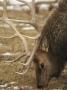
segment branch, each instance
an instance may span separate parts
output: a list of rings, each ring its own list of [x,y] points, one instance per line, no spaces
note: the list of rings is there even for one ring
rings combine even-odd
[[[36,5],[43,4],[54,4],[58,2],[58,0],[53,0],[51,1],[52,0],[48,1],[43,0],[45,1],[38,1],[37,0]]]
[[[35,15],[36,13],[35,13],[35,1],[34,0],[32,0],[32,3],[27,3],[28,2],[22,1],[22,0],[19,1],[24,2],[27,6],[29,6],[32,12],[31,14],[32,14],[32,19],[31,22],[28,21],[28,22],[26,21],[26,22],[22,21],[22,20],[8,19],[6,10],[7,10],[6,8],[7,6],[6,5],[7,0],[4,0],[4,7],[3,8],[4,8],[4,12],[3,12],[3,18],[1,19],[0,20],[2,20],[5,21],[16,33],[16,34],[10,37],[9,38],[13,38],[17,36],[23,41],[24,47],[25,47],[26,53],[28,56],[29,50],[28,50],[28,45],[27,45],[26,39],[24,37],[31,38],[31,39],[38,39],[40,35],[39,34],[36,37],[29,37],[29,36],[21,35],[21,33],[17,29],[15,26],[13,22],[21,22],[21,23],[25,23],[26,24],[27,23],[27,24],[30,24],[33,25],[37,30],[39,30],[39,25],[38,26],[36,21]],[[32,53],[30,56],[28,60],[26,63],[22,63],[23,66],[29,66],[27,68],[25,71],[23,71],[23,73],[18,73],[17,71],[16,73],[18,73],[18,74],[25,74],[27,72],[34,57],[34,55],[36,51],[38,46],[37,44],[34,46]],[[19,56],[14,60],[12,62],[14,62],[16,61],[22,57],[22,55]],[[8,38],[8,37],[3,37],[3,38]],[[2,36],[1,36],[2,37]],[[11,62],[11,61],[10,62]]]
[[[0,38],[8,39],[6,38],[11,39],[17,37],[17,34],[15,34],[9,37],[4,36],[0,36]]]
[[[31,9],[32,20],[35,24],[36,20],[35,15],[36,15],[35,12],[35,0],[32,0],[32,2],[29,2],[29,3],[23,0],[17,0],[24,3]]]
[[[18,61],[18,60],[26,55],[26,53],[19,55],[17,58],[11,61],[5,61],[5,63],[12,63]]]
[[[30,67],[31,66],[28,66],[25,71],[21,72],[16,72],[17,74],[22,75],[26,74],[28,71]]]
[[[35,23],[32,21],[24,20],[12,19],[6,18],[6,21],[8,21],[20,23],[29,24],[33,26],[36,30],[37,31],[39,32],[39,25]],[[0,21],[4,20],[3,16],[2,18],[1,16]]]
[[[32,0],[31,7],[31,12],[32,18],[32,22],[36,23],[36,17],[35,8],[36,10],[35,5],[35,0]]]
[[[8,19],[4,19],[5,22],[9,25],[10,25],[11,28],[15,31],[17,36],[23,41],[26,51],[27,54],[29,51],[27,46],[28,46],[25,38],[21,35],[12,22],[7,20]]]
[[[25,35],[21,35],[23,36],[30,39],[37,40],[40,36],[40,34],[39,34],[34,37],[27,36]]]
[[[3,18],[6,18],[7,16],[7,11],[6,13],[7,7],[7,0],[4,0],[3,3]]]
[[[31,8],[30,3],[27,2],[23,0],[16,0],[23,3],[29,7],[30,8]]]
[[[34,57],[34,55],[37,49],[38,45],[37,43],[34,47],[32,52],[31,55],[28,60],[25,64],[23,62],[23,66],[29,66],[31,63]]]

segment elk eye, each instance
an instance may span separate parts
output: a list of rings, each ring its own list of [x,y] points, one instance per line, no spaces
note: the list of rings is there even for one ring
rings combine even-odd
[[[41,70],[42,69],[44,68],[44,64],[42,62],[40,65]]]

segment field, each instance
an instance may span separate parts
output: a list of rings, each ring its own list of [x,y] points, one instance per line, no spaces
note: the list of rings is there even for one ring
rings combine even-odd
[[[4,39],[1,37],[0,37],[0,90],[38,90],[36,86],[35,71],[35,67],[33,62],[31,66],[31,67],[28,72],[24,75],[20,75],[16,74],[16,72],[22,70],[22,64],[18,63],[18,61],[15,62],[11,64],[12,63],[8,63],[8,64],[3,61],[9,60],[12,60],[16,58],[17,56],[17,55],[14,57],[2,57],[1,54],[8,52],[13,53],[19,53],[19,54],[24,52],[24,47],[22,42],[21,44],[22,40],[21,42],[20,38],[16,37],[12,39]],[[43,90],[67,90],[67,69],[66,71],[67,66],[66,65],[64,72],[58,80],[51,80],[51,82],[50,82],[48,87]],[[18,19],[27,20],[31,20],[31,16],[30,13],[23,12],[21,13],[22,12],[10,11],[12,12],[8,11],[7,14],[8,12],[8,17],[11,18]],[[10,36],[15,34],[15,30],[14,32],[10,27],[5,28],[3,27],[5,24],[5,23],[1,21],[0,24],[0,36],[3,36],[9,37]],[[21,34],[32,36],[34,36],[38,34],[39,33],[35,31],[37,30],[24,30],[23,27],[21,27],[17,25],[17,28]],[[43,18],[45,21],[44,16],[45,18],[48,14],[48,12],[44,12],[46,13],[41,13],[41,14],[36,16],[37,20],[37,22],[42,24],[43,22]],[[34,40],[28,39],[26,37],[26,39],[28,43],[29,50],[32,51],[32,49],[34,45]],[[8,85],[4,87],[4,86],[2,88],[2,85],[4,85],[7,83]],[[24,59],[25,58],[21,58],[21,63]],[[0,12],[0,16],[2,16],[2,12]],[[12,84],[11,83],[11,82],[17,82]]]

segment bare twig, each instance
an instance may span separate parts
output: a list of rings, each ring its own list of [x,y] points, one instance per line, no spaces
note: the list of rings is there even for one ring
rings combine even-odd
[[[38,24],[37,24],[32,21],[24,20],[12,19],[6,18],[6,20],[11,21],[16,23],[20,23],[29,24],[33,26],[36,30],[37,31],[39,32],[39,29]],[[1,21],[5,19],[1,17],[0,20]]]
[[[34,47],[30,57],[29,57],[28,61],[24,64],[22,65],[26,66],[30,65],[30,64],[32,61],[34,57],[34,55],[37,49],[38,45],[37,43]]]
[[[27,54],[25,53],[20,55],[17,57],[17,58],[11,61],[5,61],[5,63],[13,63],[19,60],[21,60],[19,59],[23,57]]]
[[[7,0],[4,0],[3,3],[3,18],[6,18],[7,16],[7,11],[6,13],[7,7],[6,8],[7,4]]]
[[[23,41],[26,51],[27,54],[29,51],[27,45],[27,43],[24,37],[21,35],[12,22],[5,19],[3,20],[15,31],[17,36]]]
[[[25,5],[29,7],[30,9],[31,7],[30,3],[27,2],[23,0],[16,0],[20,2],[25,3]]]
[[[37,40],[40,36],[40,34],[37,35],[33,37],[32,37],[25,35],[21,35],[23,36],[30,39]]]
[[[15,34],[9,37],[4,36],[0,36],[0,38],[8,39],[6,38],[11,39],[17,37],[17,34]]]
[[[28,71],[30,67],[30,65],[26,68],[27,69],[22,72],[16,72],[17,74],[22,75],[26,74]]]
[[[54,4],[58,2],[58,0],[51,0],[53,1],[49,0],[50,1],[46,0],[42,0],[44,1],[38,1],[37,0],[36,5],[43,4]]]

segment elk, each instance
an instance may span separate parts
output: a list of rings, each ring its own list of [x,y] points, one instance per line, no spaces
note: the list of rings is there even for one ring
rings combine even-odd
[[[67,61],[67,0],[60,0],[59,3],[58,7],[56,9],[52,10],[52,11],[47,20],[46,21],[46,22],[42,30],[40,37],[38,41],[39,42],[38,45],[37,49],[34,55],[34,61],[36,69],[36,76],[37,84],[38,88],[42,88],[47,86],[50,80],[54,77],[58,78],[61,74],[61,72],[62,72]],[[46,37],[48,46],[48,52],[45,52],[42,48],[43,44],[44,46],[45,41],[45,37]]]

